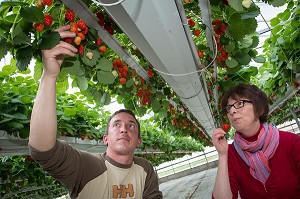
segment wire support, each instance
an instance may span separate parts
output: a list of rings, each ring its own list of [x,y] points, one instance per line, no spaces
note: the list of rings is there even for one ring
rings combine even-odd
[[[120,0],[114,3],[108,3],[110,4],[102,3],[101,0],[92,0],[95,4],[108,7],[110,6],[114,6],[120,4],[126,0]]]

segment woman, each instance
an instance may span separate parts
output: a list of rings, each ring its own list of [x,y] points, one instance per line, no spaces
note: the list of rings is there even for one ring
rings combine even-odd
[[[223,96],[222,101],[222,110],[227,116],[231,124],[236,130],[233,144],[228,144],[226,140],[225,132],[220,128],[214,130],[212,137],[212,141],[219,155],[217,175],[213,191],[213,197],[225,199],[228,198],[250,198],[261,199],[272,198],[285,199],[300,198],[300,136],[289,132],[285,132],[281,131],[266,122],[269,110],[268,105],[268,100],[266,94],[260,90],[255,85],[243,84],[239,84],[228,90]]]

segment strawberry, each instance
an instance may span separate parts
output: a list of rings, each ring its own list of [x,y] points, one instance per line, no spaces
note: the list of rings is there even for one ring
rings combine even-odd
[[[123,70],[121,74],[122,76],[122,77],[126,78],[127,76],[127,71]]]
[[[293,83],[295,88],[298,88],[300,85],[296,80],[294,83]]]
[[[67,10],[69,11],[66,11],[65,15],[65,19],[68,21],[73,22],[75,18],[75,13],[71,10]]]
[[[204,56],[204,55],[203,51],[199,50],[197,50],[198,56],[201,58],[205,57]]]
[[[73,41],[75,41],[73,42],[77,45],[80,45],[81,41],[81,38],[78,36],[76,36]]]
[[[103,22],[104,21],[104,17],[105,17],[103,12],[98,12],[96,15],[99,20]]]
[[[47,14],[44,14],[44,24],[47,26],[51,26],[53,22],[53,17],[52,19],[51,15]]]
[[[112,27],[108,24],[104,24],[104,28],[110,35],[114,35],[114,31]]]
[[[148,70],[150,71],[147,71],[148,76],[151,78],[153,75],[154,74],[152,70]]]
[[[44,23],[40,22],[38,23],[34,22],[33,25],[32,25],[35,30],[39,32],[43,31],[44,27]]]
[[[86,55],[88,58],[89,59],[91,60],[93,57],[93,53],[91,52],[87,52]]]
[[[84,140],[85,138],[85,136],[83,134],[81,137],[81,140]]]
[[[230,128],[230,124],[225,123],[222,125],[222,129],[225,131],[228,131]]]
[[[81,34],[82,32],[85,36],[88,32],[88,28],[81,30]]]
[[[84,46],[80,45],[81,46],[78,46],[77,50],[78,48],[78,53],[79,55],[83,55],[84,53]]]
[[[52,0],[42,0],[42,1],[44,5],[51,6],[52,4]]]
[[[87,27],[84,21],[85,20],[81,20],[77,21],[77,27],[81,29],[82,30],[88,29],[87,28]]]
[[[195,22],[191,19],[187,21],[189,22],[188,23],[190,27],[194,27],[195,26]]]
[[[42,0],[38,0],[36,1],[36,5],[38,8],[42,8],[43,9],[44,8],[44,4]]]
[[[120,78],[120,82],[123,86],[126,82],[126,78],[122,78],[124,77]]]
[[[63,40],[67,43],[71,43],[72,42],[72,38],[68,37],[70,38],[66,38]]]
[[[81,41],[85,40],[85,35],[81,32],[80,32],[76,35],[79,36],[81,39]]]
[[[102,42],[101,38],[98,37],[95,43],[96,43],[97,47],[98,45],[99,47]]]
[[[106,46],[101,46],[100,45],[99,50],[101,53],[105,53],[107,49]]]
[[[200,34],[200,29],[196,29],[194,32],[195,36],[197,36],[197,38]]]
[[[73,32],[77,35],[78,33],[78,28],[76,23],[75,22],[71,22],[73,23],[70,23],[70,30],[68,31]]]

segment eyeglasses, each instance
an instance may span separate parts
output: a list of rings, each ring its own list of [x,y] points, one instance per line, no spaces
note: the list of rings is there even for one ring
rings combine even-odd
[[[240,101],[236,101],[234,104],[230,105],[227,105],[225,109],[226,109],[226,112],[229,113],[231,108],[234,107],[235,109],[239,109],[243,107],[244,107],[245,102],[252,103],[252,101],[246,100],[238,100]]]

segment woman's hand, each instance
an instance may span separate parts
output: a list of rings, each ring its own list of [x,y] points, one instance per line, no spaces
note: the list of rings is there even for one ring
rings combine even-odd
[[[212,135],[212,141],[219,155],[220,156],[227,155],[228,151],[228,143],[226,139],[226,133],[223,129],[219,128],[218,128],[216,129],[215,129]]]
[[[77,50],[72,44],[62,41],[60,41],[60,43],[51,49],[47,50],[42,50],[42,57],[44,65],[44,69],[43,76],[51,77],[55,78],[59,75],[60,71],[60,67],[64,59],[65,55],[74,56],[74,53],[78,52],[77,51]],[[68,38],[72,38],[76,36],[74,32],[69,32],[70,26],[68,25],[66,26],[62,26],[55,30],[56,31],[60,34],[61,39]]]

